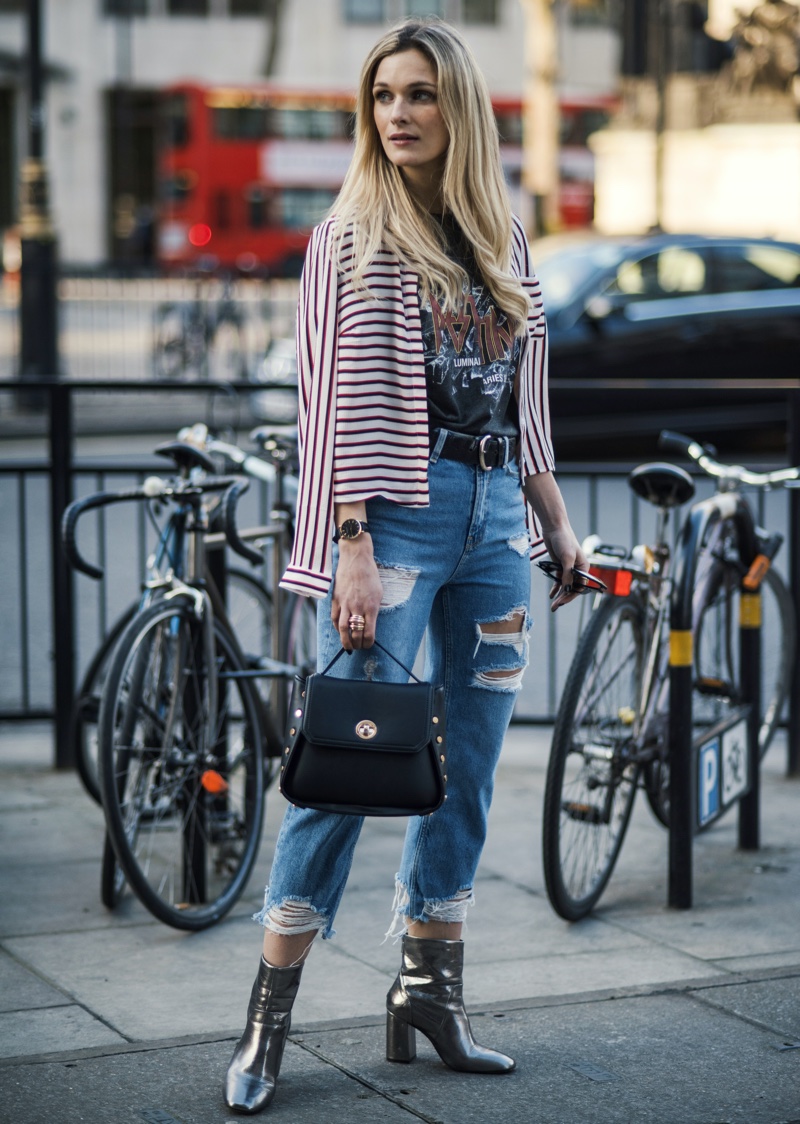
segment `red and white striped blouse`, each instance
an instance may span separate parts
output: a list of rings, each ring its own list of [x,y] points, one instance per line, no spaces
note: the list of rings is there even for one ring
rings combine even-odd
[[[429,449],[426,379],[420,317],[418,276],[388,252],[378,252],[365,277],[372,297],[357,292],[333,262],[330,251],[335,217],[314,228],[308,250],[300,290],[297,326],[300,464],[295,539],[290,563],[282,579],[281,587],[300,594],[323,598],[331,583],[334,502],[352,502],[378,495],[408,506],[427,506],[429,499],[427,472]],[[547,332],[540,287],[533,270],[528,244],[521,222],[514,220],[511,271],[519,277],[532,302],[519,359],[520,478],[553,469],[547,383]],[[528,508],[533,558],[543,553],[545,548],[532,511]],[[345,241],[344,268],[348,261]]]

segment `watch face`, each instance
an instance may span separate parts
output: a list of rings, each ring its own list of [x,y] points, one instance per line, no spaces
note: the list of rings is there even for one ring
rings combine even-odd
[[[346,539],[353,539],[359,536],[362,531],[362,527],[360,521],[355,519],[348,519],[343,522],[340,528],[340,537]]]

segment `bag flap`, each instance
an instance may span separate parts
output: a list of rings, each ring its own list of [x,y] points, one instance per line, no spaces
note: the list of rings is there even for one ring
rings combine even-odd
[[[305,712],[294,716],[302,721],[303,733],[308,740],[318,745],[335,745],[375,750],[418,752],[430,741],[433,730],[443,717],[434,713],[435,688],[430,683],[410,683],[404,684],[350,680],[315,674],[308,677],[306,684]]]

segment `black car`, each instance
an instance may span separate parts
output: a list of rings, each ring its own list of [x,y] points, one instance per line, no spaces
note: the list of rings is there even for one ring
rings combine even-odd
[[[663,425],[690,431],[722,445],[759,452],[783,450],[787,411],[785,392],[764,385],[769,379],[800,377],[800,244],[753,238],[718,238],[684,235],[652,235],[633,238],[591,237],[552,248],[546,239],[532,246],[536,269],[541,281],[550,334],[550,383],[556,453],[563,458],[601,451],[609,439],[620,438],[623,451],[635,454],[654,448],[653,439]],[[702,379],[745,379],[749,385],[702,389],[695,384]],[[587,385],[568,388],[559,385],[565,379],[586,380]],[[601,380],[625,380],[622,390],[601,385]],[[663,380],[681,380],[678,385],[665,386]]]

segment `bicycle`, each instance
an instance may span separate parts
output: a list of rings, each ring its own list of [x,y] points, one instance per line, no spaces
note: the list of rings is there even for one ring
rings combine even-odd
[[[656,463],[635,468],[627,481],[634,492],[658,510],[655,544],[639,544],[632,549],[605,545],[594,535],[585,544],[590,552],[590,572],[607,583],[609,595],[596,598],[589,621],[579,639],[554,726],[544,797],[543,854],[546,890],[558,915],[573,922],[587,915],[598,902],[613,872],[628,826],[637,789],[643,787],[651,809],[662,826],[669,826],[669,742],[670,602],[675,576],[667,532],[671,514],[694,498],[695,487],[690,475],[676,465]],[[742,488],[766,489],[800,479],[800,467],[760,473],[715,461],[712,450],[682,435],[663,431],[659,444],[689,457],[718,484],[714,498],[694,504],[713,503],[715,514],[697,551],[692,609],[693,745],[698,746],[712,732],[744,712],[738,664],[738,623],[742,588],[763,591],[768,599],[764,611],[781,636],[762,662],[762,704],[758,754],[765,754],[777,727],[788,691],[795,651],[794,612],[790,592],[771,565],[783,538],[756,527]],[[740,560],[738,532],[744,525],[757,545],[756,561],[748,568]]]
[[[279,593],[280,630],[273,635],[273,594],[262,579],[238,567],[228,566],[225,573],[226,608],[231,627],[251,660],[271,656],[302,667],[316,662],[316,605],[311,599]],[[90,660],[77,691],[71,719],[71,737],[78,774],[88,794],[100,805],[101,801],[97,764],[97,722],[102,691],[112,653],[134,615],[148,605],[159,590],[165,564],[180,578],[186,562],[176,547],[176,527],[172,517],[160,528],[151,501],[146,507],[157,532],[156,548],[149,559],[141,596],[118,617]],[[267,460],[250,456],[237,446],[214,439],[203,424],[197,424],[179,432],[179,441],[189,442],[208,453],[218,455],[247,475],[266,482],[274,488],[273,518],[287,521],[283,533],[266,540],[280,551],[277,569],[282,567],[293,532],[286,485],[295,469],[296,437],[293,433],[279,435],[261,427],[251,434]],[[105,903],[113,908],[113,894],[101,894]]]
[[[152,499],[175,506],[175,538],[189,543],[187,572],[182,579],[170,572],[161,580],[160,596],[137,613],[121,634],[110,662],[99,708],[98,751],[100,789],[110,843],[122,874],[144,905],[159,919],[179,929],[198,930],[214,923],[227,913],[241,894],[256,857],[261,830],[265,790],[275,773],[282,749],[275,717],[252,683],[256,676],[286,680],[303,669],[264,657],[247,657],[230,626],[225,607],[205,562],[209,494],[225,492],[219,505],[227,544],[253,562],[261,559],[241,538],[235,524],[236,502],[248,483],[243,477],[190,477],[176,481],[148,480],[141,489],[115,493],[98,493],[72,504],[65,519],[64,538],[72,565],[96,577],[101,573],[78,553],[75,537],[76,522],[85,511],[121,501]],[[207,454],[186,443],[175,443],[171,452],[187,466],[207,468]],[[258,539],[283,534],[283,523],[247,532]]]
[[[160,304],[155,313],[153,356],[153,377],[163,380],[177,379],[193,371],[198,379],[209,379],[209,355],[214,354],[215,377],[231,380],[247,377],[246,349],[244,339],[245,318],[233,296],[232,280],[228,277],[223,278],[221,294],[214,304],[209,304],[202,277],[195,280],[195,291],[192,300],[181,302],[173,301]]]

